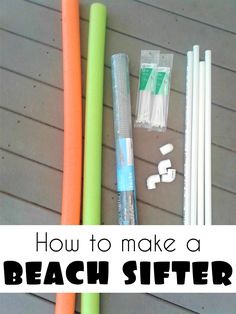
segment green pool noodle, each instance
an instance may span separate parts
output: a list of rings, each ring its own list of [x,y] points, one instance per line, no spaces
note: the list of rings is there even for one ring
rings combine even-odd
[[[104,70],[105,39],[106,27],[106,7],[98,2],[91,5],[90,12],[88,47],[87,72],[86,93],[85,124],[84,164],[84,177],[83,200],[83,225],[97,225],[101,224],[101,189],[102,155],[102,132],[103,110],[103,92]],[[81,296],[81,314],[100,314],[100,297],[98,293],[83,293]]]

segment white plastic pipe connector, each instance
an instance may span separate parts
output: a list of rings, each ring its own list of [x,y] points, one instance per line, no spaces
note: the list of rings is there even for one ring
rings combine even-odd
[[[174,181],[176,177],[176,169],[168,169],[167,173],[162,175],[161,178],[161,182],[170,183]]]
[[[160,151],[162,155],[166,155],[172,152],[174,148],[175,147],[171,144],[169,143],[165,145],[164,144],[161,148],[160,146]]]
[[[152,175],[147,178],[147,188],[150,189],[154,189],[156,188],[156,184],[159,183],[160,183],[161,179],[160,180],[160,175],[156,174],[157,175]]]
[[[168,172],[168,168],[171,168],[171,163],[170,159],[165,159],[167,160],[163,160],[159,162],[158,167],[158,171],[159,175],[162,175],[167,173]]]

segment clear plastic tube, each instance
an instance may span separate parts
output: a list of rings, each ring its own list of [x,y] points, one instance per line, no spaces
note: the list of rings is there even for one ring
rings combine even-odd
[[[113,105],[114,121],[114,127],[116,151],[117,184],[118,200],[119,224],[125,225],[129,225],[137,224],[137,212],[136,199],[135,180],[134,165],[133,150],[132,127],[130,93],[129,74],[129,64],[128,55],[121,53],[112,56],[111,60],[112,74]]]

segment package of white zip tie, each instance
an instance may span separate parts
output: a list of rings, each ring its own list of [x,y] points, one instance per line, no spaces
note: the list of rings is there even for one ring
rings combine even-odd
[[[135,127],[140,127],[149,128],[150,124],[151,113],[152,107],[152,101],[153,93],[155,86],[155,79],[157,68],[159,63],[160,51],[154,50],[142,50],[141,53],[140,67],[139,78],[139,84],[137,100],[136,112],[136,116]]]
[[[155,50],[141,50],[141,57],[139,79],[139,84],[137,102],[136,116],[135,127],[141,127],[161,132],[165,131],[167,127],[167,123],[170,91],[171,74],[173,62],[173,54],[160,54],[160,52]]]
[[[155,79],[155,86],[153,92],[151,111],[150,119],[149,130],[155,130],[161,132],[166,131],[167,125],[168,112],[169,102],[170,88],[171,78],[171,74],[173,63],[173,54],[160,54],[159,64],[156,72]]]

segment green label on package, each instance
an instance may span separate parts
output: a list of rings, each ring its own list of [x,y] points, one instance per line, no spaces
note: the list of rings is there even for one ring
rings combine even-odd
[[[143,67],[145,68],[141,68],[140,72],[139,89],[139,90],[143,91],[144,90],[151,90],[153,85],[152,83],[154,79],[155,72],[153,68],[151,67]]]
[[[169,85],[169,72],[165,71],[160,71],[156,73],[156,79],[155,94],[162,95],[168,95]]]

